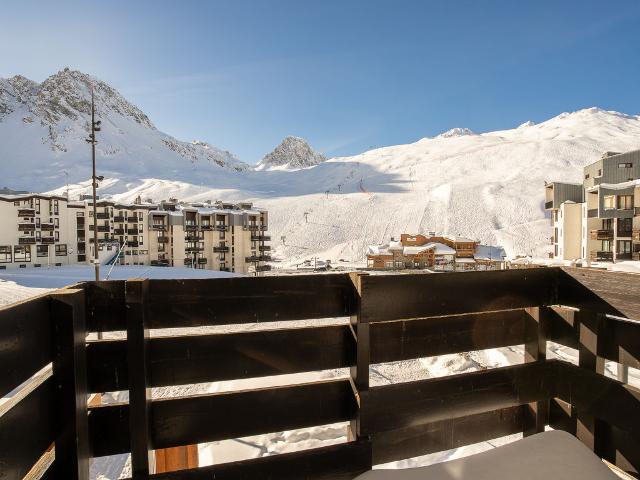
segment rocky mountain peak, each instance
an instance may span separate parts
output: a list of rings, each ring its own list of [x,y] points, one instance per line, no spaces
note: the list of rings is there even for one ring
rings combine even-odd
[[[327,157],[313,150],[307,142],[303,138],[292,136],[287,136],[273,151],[264,156],[262,160],[257,165],[256,169],[261,170],[274,167],[283,167],[292,169],[310,167],[326,161]]]

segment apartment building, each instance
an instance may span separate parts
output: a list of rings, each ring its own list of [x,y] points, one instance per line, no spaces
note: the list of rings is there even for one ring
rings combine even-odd
[[[422,269],[426,268],[440,270],[475,270],[502,269],[506,252],[500,247],[482,245],[477,241],[462,236],[439,235],[431,232],[427,235],[401,234],[399,242],[391,238],[391,243],[380,245],[370,245],[367,250],[367,262],[368,268],[379,270]]]
[[[640,150],[625,153],[607,152],[597,161],[583,168],[583,184],[550,183],[545,186],[545,208],[551,212],[551,221],[554,233],[550,240],[554,248],[550,255],[554,259],[569,260],[581,259],[595,261],[640,260]]]
[[[138,201],[128,204],[99,199],[96,204],[97,246],[99,261],[104,264],[174,266],[257,274],[271,269],[265,262],[271,261],[268,230],[268,212],[249,203],[183,203],[175,200],[156,203]],[[92,263],[94,256],[94,234],[93,203],[90,198],[83,198],[78,201],[68,201],[66,197],[31,194],[0,195],[0,269],[13,267],[20,268]]]

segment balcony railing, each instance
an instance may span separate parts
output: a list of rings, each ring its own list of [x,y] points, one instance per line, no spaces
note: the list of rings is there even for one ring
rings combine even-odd
[[[268,255],[261,255],[255,256],[257,255],[253,255],[245,258],[245,261],[249,263],[262,262],[271,261],[271,257]]]
[[[54,244],[55,242],[55,238],[53,237],[42,237],[40,241],[43,244]]]
[[[97,225],[97,231],[100,232],[110,232],[110,227],[106,225]],[[89,231],[94,231],[94,225],[89,225]]]
[[[126,244],[129,247],[136,247],[140,246],[140,243],[137,241],[127,241]]]
[[[199,265],[200,264],[206,264],[207,262],[207,258],[201,257],[199,257],[197,261]]]
[[[199,252],[204,251],[204,247],[203,247],[197,246],[199,247],[185,247],[185,252],[190,253]]]
[[[150,264],[152,265],[150,266],[169,266],[169,260],[164,259],[161,259],[157,260],[151,260]]]
[[[200,229],[204,231],[209,231],[214,229],[212,228],[214,228],[212,224],[201,224],[200,227]]]
[[[251,237],[251,241],[270,241],[271,239],[271,237],[266,235],[253,235],[252,233]]]
[[[165,236],[158,236],[157,239],[158,243],[168,243],[169,241],[169,237]]]
[[[134,216],[132,217],[128,217],[126,220],[127,223],[135,223],[142,222],[142,220],[140,220],[136,217]]]
[[[247,230],[254,231],[259,231],[266,230],[268,226],[264,225],[254,224],[250,224],[243,227]]]
[[[137,235],[141,234],[141,231],[136,228],[137,229],[127,229],[127,234],[130,235]]]
[[[150,227],[151,230],[163,231],[167,229],[167,226],[164,224],[154,224],[150,225]]]
[[[617,237],[630,238],[632,237],[633,231],[632,229],[617,229],[616,231],[616,235]]]
[[[19,208],[18,211],[18,216],[21,217],[35,217],[35,209],[31,208]]]
[[[599,229],[595,230],[591,230],[590,233],[590,238],[593,240],[608,240],[613,239],[613,229]]]
[[[593,218],[598,217],[598,209],[589,209],[587,212],[588,219],[589,218]]]
[[[35,223],[27,222],[21,222],[19,223],[18,224],[18,230],[23,231],[35,231],[35,227],[36,229]]]
[[[23,244],[35,244],[36,242],[36,238],[34,237],[19,237],[18,239],[18,243],[22,245]]]
[[[115,228],[113,231],[114,235],[124,235],[125,233],[125,229],[119,228]]]
[[[259,245],[258,248],[259,251],[263,252],[268,251],[266,252],[271,251],[271,246],[267,245]]]
[[[214,226],[214,230],[219,231],[228,231],[229,227],[228,225],[218,224]]]
[[[194,231],[198,229],[198,225],[196,224],[185,224],[184,227],[185,230],[188,231]]]
[[[271,266],[269,265],[260,265],[255,267],[256,272],[262,272],[271,271]]]
[[[230,248],[227,246],[214,246],[213,248],[213,252],[218,253],[224,253],[229,252]]]
[[[187,233],[185,236],[185,241],[190,242],[196,242],[200,240],[201,240],[198,234],[196,233]]]
[[[552,209],[553,207],[553,201],[547,201],[549,202],[545,202],[545,209]]]
[[[613,259],[613,252],[609,251],[592,251],[591,253],[590,251],[590,256],[591,260],[598,261],[612,261]]]
[[[56,228],[55,227],[54,223],[50,223],[48,222],[44,223],[44,222],[42,223],[41,224],[41,230],[44,231],[52,231]]]
[[[96,214],[96,218],[99,219],[109,219],[111,218],[109,213],[105,212],[99,212]]]
[[[113,221],[116,223],[124,223],[126,219],[125,217],[120,215],[117,215],[113,217]]]
[[[638,444],[640,437],[640,390],[603,374],[604,360],[635,368],[640,366],[640,325],[623,318],[640,319],[640,285],[631,274],[569,269],[543,268],[529,270],[451,273],[444,275],[316,275],[184,280],[138,280],[86,283],[0,309],[0,326],[12,334],[11,348],[0,351],[0,395],[6,395],[52,362],[54,374],[38,376],[23,394],[9,400],[0,419],[0,464],[7,479],[23,478],[40,458],[51,459],[50,448],[55,441],[55,462],[42,462],[45,478],[80,480],[89,478],[90,458],[130,453],[135,477],[154,479],[209,478],[351,479],[376,465],[478,443],[506,435],[542,432],[547,426],[576,434],[597,454],[627,472],[639,471]],[[348,441],[327,446],[181,471],[151,474],[150,451],[331,424],[339,422],[349,425]],[[419,380],[371,386],[369,365],[524,344],[521,364]],[[351,377],[156,399],[147,392],[154,388],[346,368]],[[149,330],[254,322],[286,321],[349,317],[353,324],[315,325],[309,321],[302,327],[255,331],[178,336],[149,336]],[[548,340],[579,351],[578,364],[546,359]],[[89,393],[128,390],[128,402],[86,405]],[[86,342],[87,334],[125,330],[126,338]]]

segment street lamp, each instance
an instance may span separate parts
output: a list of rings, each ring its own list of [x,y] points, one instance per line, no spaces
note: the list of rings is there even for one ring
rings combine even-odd
[[[94,245],[94,256],[95,280],[100,281],[99,272],[98,239],[97,218],[97,197],[96,195],[97,181],[103,179],[103,177],[96,177],[96,169],[95,146],[97,142],[95,133],[101,131],[101,120],[95,121],[95,112],[94,91],[92,83],[90,86],[91,98],[91,132],[88,139],[85,140],[92,145],[92,184],[93,206]]]

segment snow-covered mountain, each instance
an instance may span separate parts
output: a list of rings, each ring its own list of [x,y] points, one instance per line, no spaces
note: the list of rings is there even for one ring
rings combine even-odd
[[[256,167],[256,170],[261,170],[278,168],[287,169],[296,169],[314,166],[327,160],[325,156],[314,151],[307,142],[303,138],[292,136],[287,136],[273,151],[263,157]]]
[[[95,78],[77,71],[64,69],[39,84],[22,76],[0,79],[0,161],[2,165],[4,183],[14,188],[50,188],[66,182],[86,179],[90,174],[90,151],[85,141],[90,125],[90,84],[94,87],[97,117],[102,123],[102,131],[98,134],[97,156],[102,175],[135,178],[155,177],[158,173],[175,178],[191,179],[197,177],[214,179],[221,170],[243,171],[250,168],[230,153],[200,142],[182,142],[157,130],[146,114],[133,105],[107,84]]]
[[[156,130],[151,120],[108,85],[82,73],[65,70],[38,84],[20,76],[0,81],[0,164],[2,168],[1,187],[42,191],[56,187],[58,193],[66,192],[67,171],[72,196],[90,191],[87,134],[89,82],[94,82],[101,125],[98,148],[98,173],[106,177],[98,191],[119,200],[132,200],[139,195],[157,200],[172,196],[185,200],[250,200],[270,210],[270,227],[275,256],[293,261],[315,255],[321,258],[362,260],[367,244],[384,242],[403,232],[437,231],[468,236],[504,246],[509,254],[545,255],[551,228],[545,217],[543,187],[545,180],[580,181],[583,166],[598,159],[604,151],[628,151],[640,148],[640,117],[593,108],[562,114],[536,125],[529,121],[509,130],[481,133],[459,128],[409,144],[379,148],[349,157],[333,158],[307,167],[319,157],[300,139],[288,139],[262,162],[262,168],[255,169],[237,160],[233,155],[202,142],[185,143]],[[290,156],[291,152],[303,152],[300,157]]]

